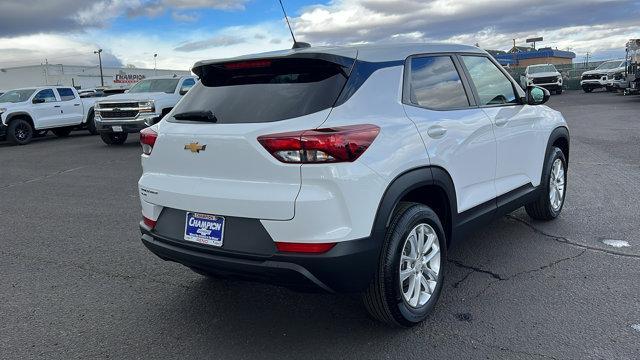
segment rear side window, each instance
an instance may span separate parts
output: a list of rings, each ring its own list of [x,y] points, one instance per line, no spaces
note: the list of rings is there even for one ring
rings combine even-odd
[[[469,103],[463,84],[451,57],[447,56],[428,56],[424,57],[416,57],[411,59],[411,67],[409,92],[410,102],[415,105],[432,109],[446,109],[468,107]]]
[[[332,62],[313,58],[297,59],[287,58],[243,61],[239,62],[207,65],[197,70],[200,80],[174,109],[174,114],[190,112],[211,111],[217,119],[217,123],[250,123],[271,122],[303,116],[333,107],[347,79],[347,68]]]
[[[485,57],[479,56],[462,56],[463,61],[467,69],[478,94],[481,106],[488,105],[517,104],[518,102],[514,89],[513,83],[498,69],[495,64]]]
[[[58,88],[57,90],[59,95],[61,99],[61,101],[67,101],[75,99],[75,96],[73,90],[69,88]]]

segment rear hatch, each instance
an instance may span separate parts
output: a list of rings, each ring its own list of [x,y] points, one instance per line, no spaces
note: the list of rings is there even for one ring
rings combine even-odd
[[[228,61],[215,61],[196,64],[193,71],[200,77],[201,82],[194,86],[159,125],[158,136],[152,153],[144,162],[144,172],[139,185],[158,194],[145,200],[163,206],[218,215],[275,220],[288,220],[294,217],[295,200],[301,185],[300,164],[284,164],[267,152],[257,139],[261,135],[318,128],[325,121],[347,80],[357,54],[353,50],[346,53],[319,53],[290,51],[286,54]]]

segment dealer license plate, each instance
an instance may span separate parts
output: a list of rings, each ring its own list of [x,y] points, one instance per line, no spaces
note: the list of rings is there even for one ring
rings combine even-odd
[[[220,247],[223,243],[224,217],[208,214],[192,212],[187,212],[186,216],[184,240]]]

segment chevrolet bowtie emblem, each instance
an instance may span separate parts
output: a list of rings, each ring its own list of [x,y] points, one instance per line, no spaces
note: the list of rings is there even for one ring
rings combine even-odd
[[[190,143],[185,145],[184,148],[185,150],[189,150],[193,153],[198,153],[201,151],[205,151],[207,145],[201,145],[197,142],[193,143]]]

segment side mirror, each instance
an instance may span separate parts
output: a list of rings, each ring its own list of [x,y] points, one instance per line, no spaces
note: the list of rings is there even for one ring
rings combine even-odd
[[[188,92],[191,87],[182,87],[179,92],[180,95],[184,95]]]
[[[45,103],[45,99],[41,98],[34,98],[32,101],[33,104],[36,104]]]
[[[532,105],[540,105],[545,103],[549,100],[550,96],[550,92],[546,89],[538,86],[528,86],[526,92],[527,104]]]

